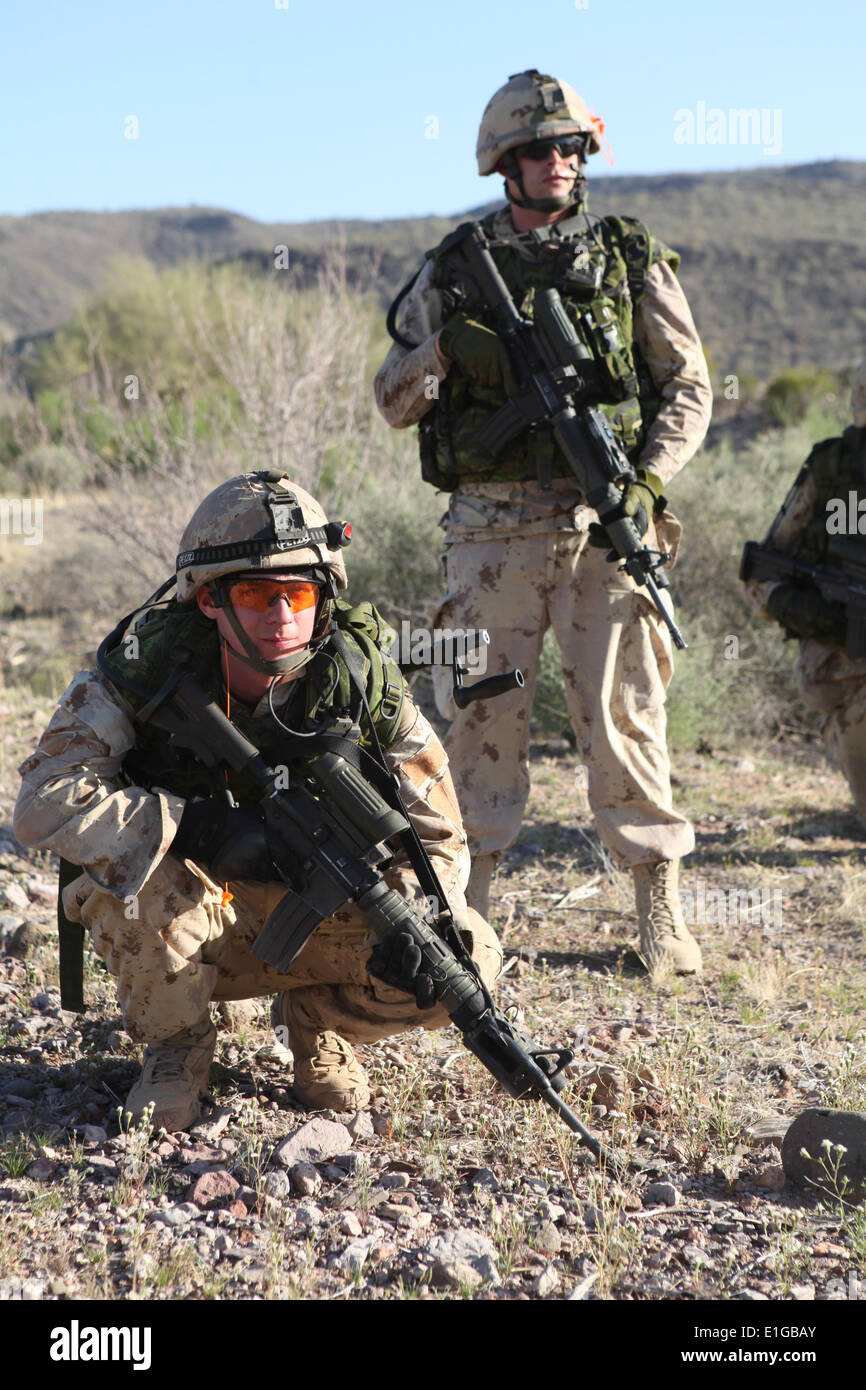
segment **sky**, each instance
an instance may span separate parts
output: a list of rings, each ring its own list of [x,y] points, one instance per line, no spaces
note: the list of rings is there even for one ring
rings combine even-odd
[[[535,66],[572,84],[604,121],[615,167],[595,155],[588,168],[592,177],[780,166],[830,159],[863,159],[866,118],[862,58],[866,43],[866,7],[861,0],[713,0],[453,0],[136,0],[41,0],[5,6],[0,26],[0,156],[0,215],[63,209],[110,210],[194,205],[229,209],[263,221],[448,215],[500,197],[500,178],[479,178],[473,156],[480,117],[488,98],[513,73]],[[737,110],[756,113],[741,125]]]

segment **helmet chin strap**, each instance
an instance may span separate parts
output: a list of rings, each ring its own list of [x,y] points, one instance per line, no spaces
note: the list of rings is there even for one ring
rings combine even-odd
[[[243,647],[243,652],[230,645],[230,649],[233,657],[262,674],[277,676],[297,671],[310,662],[316,654],[316,647],[311,643],[299,650],[280,658],[269,660],[262,657],[253,643],[241,627],[231,605],[227,603],[223,609],[234,632]]]
[[[212,596],[222,600],[218,605],[226,617],[243,650],[230,646],[233,657],[261,674],[277,676],[299,671],[314,658],[319,646],[330,630],[330,624],[325,614],[324,631],[319,632],[322,622],[322,604],[329,602],[325,593],[320,597],[313,637],[305,647],[283,657],[270,660],[262,657],[254,643],[241,626],[227,592],[219,584],[212,587]]]
[[[505,174],[504,192],[508,200],[519,207],[544,212],[558,211],[577,203],[579,207],[584,203],[586,195],[586,178],[580,163],[568,165],[574,172],[574,181],[568,193],[554,197],[540,198],[532,198],[528,196],[525,189],[518,159],[511,149],[502,156],[502,164]],[[521,196],[517,197],[510,189],[509,183],[516,184]]]

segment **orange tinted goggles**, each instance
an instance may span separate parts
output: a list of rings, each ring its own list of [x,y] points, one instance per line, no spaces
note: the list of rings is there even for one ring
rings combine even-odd
[[[281,597],[285,597],[293,612],[297,613],[315,607],[319,599],[320,587],[316,583],[304,580],[284,580],[257,578],[241,580],[229,585],[229,591],[232,604],[237,605],[263,613]]]

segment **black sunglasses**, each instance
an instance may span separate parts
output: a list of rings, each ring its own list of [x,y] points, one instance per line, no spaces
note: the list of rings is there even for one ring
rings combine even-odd
[[[581,135],[534,141],[516,147],[514,152],[518,157],[527,158],[534,161],[541,161],[546,159],[553,149],[566,159],[576,155],[581,158],[585,152],[586,142],[586,137]]]

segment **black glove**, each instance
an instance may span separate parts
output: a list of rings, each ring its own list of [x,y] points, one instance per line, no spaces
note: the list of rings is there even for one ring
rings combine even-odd
[[[408,932],[396,930],[392,932],[374,947],[367,962],[367,972],[388,985],[414,997],[419,1010],[429,1010],[436,1002],[433,978],[422,970],[422,952]]]
[[[844,647],[846,638],[846,618],[844,609],[839,604],[826,600],[817,588],[810,584],[783,583],[778,584],[771,590],[766,603],[767,610],[773,618],[781,624],[790,635],[802,639],[813,638],[827,644]]]
[[[171,846],[171,851],[179,857],[191,859],[199,865],[218,883],[242,878],[268,883],[278,877],[267,845],[264,822],[252,812],[232,807],[220,797],[186,801],[180,825]]]
[[[627,484],[624,490],[621,504],[616,513],[616,519],[631,516],[642,539],[646,535],[651,517],[660,513],[664,508],[666,500],[662,494],[662,482],[654,473],[644,469],[638,469],[636,480]],[[611,543],[605,527],[598,522],[592,522],[589,528],[589,545],[598,548],[610,547]]]
[[[507,349],[497,333],[462,313],[455,313],[439,332],[438,345],[444,355],[458,362],[465,372],[482,386],[501,389],[510,397],[516,394],[517,388]]]

